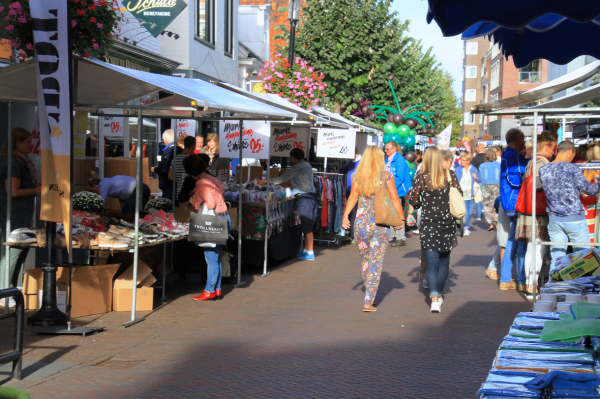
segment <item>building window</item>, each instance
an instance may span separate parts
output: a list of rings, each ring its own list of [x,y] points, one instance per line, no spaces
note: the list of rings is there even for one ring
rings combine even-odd
[[[483,59],[482,57],[481,70],[481,76],[482,78],[485,77],[486,71],[485,64],[486,60],[485,56]]]
[[[465,101],[468,102],[472,102],[476,101],[476,91],[475,89],[465,90]]]
[[[234,18],[233,11],[234,7],[233,0],[224,0],[224,19],[225,17],[224,26],[224,51],[226,55],[231,56],[233,55],[233,40]]]
[[[475,118],[476,115],[469,113],[465,113],[464,116],[464,124],[474,124],[476,123]]]
[[[490,91],[493,90],[499,86],[500,76],[499,77],[500,71],[500,61],[496,61],[492,66],[491,69],[490,90]]]
[[[499,56],[500,51],[499,44],[497,43],[493,45],[491,51],[491,59],[494,59],[498,54]]]
[[[466,66],[465,69],[465,77],[468,78],[476,78],[477,76],[477,67],[475,66]]]
[[[519,84],[535,84],[540,83],[540,79],[541,75],[540,70],[540,64],[539,60],[536,60],[531,63],[525,67],[519,70]]]
[[[476,42],[467,42],[466,45],[466,54],[469,55],[477,55],[478,51],[478,43]]]
[[[214,28],[215,24],[214,22],[215,0],[197,0],[197,29],[196,34],[197,38],[209,44],[214,46],[215,42]]]

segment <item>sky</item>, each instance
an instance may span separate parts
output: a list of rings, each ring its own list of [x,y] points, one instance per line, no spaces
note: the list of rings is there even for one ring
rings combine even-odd
[[[460,38],[460,35],[452,37],[444,37],[441,32],[439,27],[433,20],[431,24],[427,24],[426,18],[428,6],[427,0],[394,0],[392,7],[392,11],[398,12],[398,17],[402,20],[410,20],[409,30],[408,35],[416,39],[421,39],[425,52],[429,47],[433,46],[433,52],[438,60],[442,65],[442,69],[446,70],[454,79],[454,90],[458,97],[462,99],[462,79],[463,63],[462,59],[463,49],[463,42]]]

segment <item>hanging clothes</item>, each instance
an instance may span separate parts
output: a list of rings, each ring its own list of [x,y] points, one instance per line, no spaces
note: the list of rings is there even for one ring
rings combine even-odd
[[[321,209],[319,213],[320,221],[317,225],[322,229],[327,231],[338,232],[342,230],[342,216],[346,205],[345,190],[342,180],[337,178],[323,177],[319,176],[315,178],[315,185],[321,204]]]

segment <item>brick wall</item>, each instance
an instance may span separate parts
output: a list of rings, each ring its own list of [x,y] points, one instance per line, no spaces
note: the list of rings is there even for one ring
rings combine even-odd
[[[471,106],[481,103],[483,99],[483,91],[481,73],[482,75],[482,62],[485,58],[490,47],[490,43],[487,39],[481,38],[465,41],[463,48],[463,90],[462,94],[463,102],[463,123],[461,129],[461,136],[467,135],[470,138],[481,136],[481,128],[480,124],[481,120],[481,115],[475,115],[473,124],[466,124],[467,119],[465,115],[470,112]],[[467,47],[469,43],[477,43],[477,54],[467,54]],[[472,78],[467,78],[467,67],[476,67],[476,75]],[[467,101],[467,90],[476,90],[476,96],[474,100]]]

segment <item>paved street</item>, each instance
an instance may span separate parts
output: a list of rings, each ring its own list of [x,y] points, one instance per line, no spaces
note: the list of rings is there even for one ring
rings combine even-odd
[[[204,303],[193,302],[190,297],[201,292],[205,284],[192,280],[180,286],[168,285],[168,302],[150,314],[144,322],[124,330],[120,324],[130,318],[129,313],[114,313],[81,319],[94,325],[106,326],[108,331],[88,337],[33,336],[29,327],[25,333],[25,361],[68,363],[69,368],[47,377],[17,384],[27,390],[34,399],[53,398],[462,398],[473,398],[491,366],[496,350],[516,313],[531,308],[525,298],[515,291],[500,292],[497,283],[486,278],[485,271],[496,245],[495,233],[487,232],[485,222],[475,222],[471,237],[459,239],[459,247],[452,252],[449,288],[441,314],[429,314],[428,292],[419,288],[418,236],[410,235],[407,247],[388,249],[384,264],[384,273],[376,301],[378,313],[362,313],[363,289],[358,251],[354,245],[337,248],[318,247],[316,262],[289,261],[275,267],[265,280],[259,279],[260,270],[244,273],[245,287],[233,290],[226,285],[224,301]],[[0,349],[6,353],[12,344],[12,319],[0,322]]]

